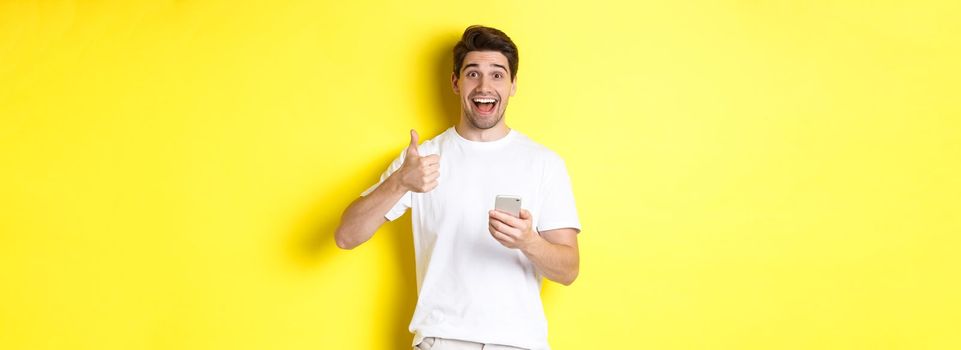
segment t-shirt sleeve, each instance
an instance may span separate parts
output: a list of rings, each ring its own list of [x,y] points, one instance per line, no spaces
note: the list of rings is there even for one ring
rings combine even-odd
[[[571,183],[564,161],[559,158],[548,168],[546,176],[544,191],[545,195],[537,227],[537,231],[544,231],[563,228],[575,228],[579,234],[581,227],[575,204]]]
[[[385,218],[390,221],[393,221],[403,215],[407,209],[411,207],[411,192],[407,191],[393,206],[385,215]],[[361,193],[361,196],[366,196],[373,191],[389,177],[392,173],[396,171],[402,166],[406,152],[405,148],[398,157],[394,159],[386,170],[382,174],[378,183],[373,185]]]

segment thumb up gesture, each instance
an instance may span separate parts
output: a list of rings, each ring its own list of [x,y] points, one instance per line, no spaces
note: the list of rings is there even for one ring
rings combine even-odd
[[[410,144],[406,150],[404,161],[400,169],[397,170],[401,184],[406,190],[421,193],[429,192],[435,188],[438,184],[437,180],[439,176],[440,156],[435,154],[421,157],[418,152],[418,135],[416,131],[412,129],[410,133]]]

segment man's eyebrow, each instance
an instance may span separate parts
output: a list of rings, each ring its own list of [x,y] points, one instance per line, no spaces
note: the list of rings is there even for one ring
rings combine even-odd
[[[465,70],[472,67],[480,67],[479,64],[475,63],[471,63],[466,65],[461,69],[464,70]],[[493,66],[503,69],[504,71],[508,71],[508,70],[505,66],[498,64],[490,64]]]

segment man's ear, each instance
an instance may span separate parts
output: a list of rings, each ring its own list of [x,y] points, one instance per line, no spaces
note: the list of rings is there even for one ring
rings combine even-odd
[[[451,84],[453,91],[456,95],[459,95],[458,78],[457,74],[453,73],[451,75]]]
[[[516,76],[512,81],[512,85],[510,93],[510,96],[514,96],[516,92],[517,82]]]

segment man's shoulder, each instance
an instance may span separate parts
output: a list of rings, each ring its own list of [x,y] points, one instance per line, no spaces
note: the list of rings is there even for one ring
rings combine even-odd
[[[450,134],[451,128],[449,128],[429,139],[424,140],[418,147],[418,153],[423,156],[424,155],[434,154],[439,153],[440,146],[443,144],[450,138]]]
[[[517,132],[517,136],[514,145],[532,156],[546,161],[563,163],[563,159],[559,154],[548,147],[532,139],[528,136],[520,132]]]

